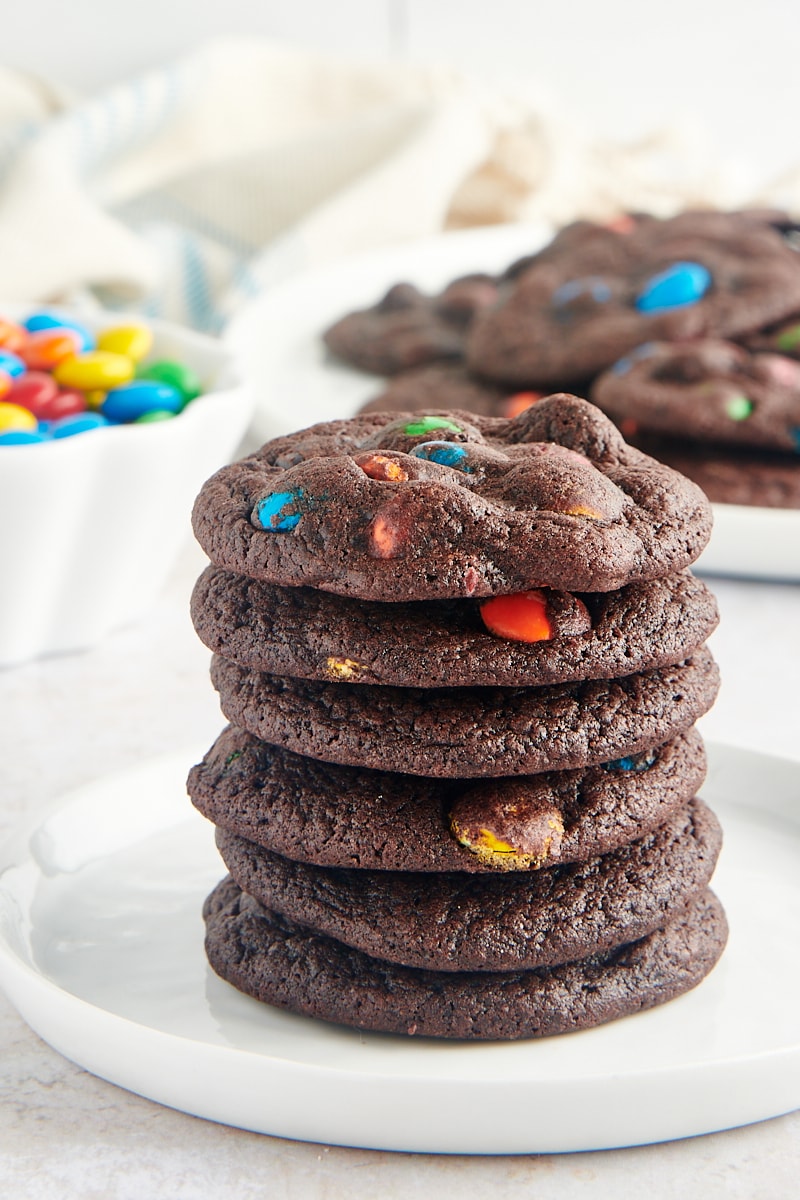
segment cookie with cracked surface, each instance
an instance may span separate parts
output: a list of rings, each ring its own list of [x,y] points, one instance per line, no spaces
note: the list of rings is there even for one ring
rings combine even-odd
[[[646,935],[691,901],[711,879],[721,844],[721,830],[715,817],[700,800],[693,800],[656,830],[634,842],[584,863],[557,865],[541,871],[485,874],[392,872],[321,867],[286,859],[218,827],[216,844],[234,881],[269,910],[377,958],[424,969],[451,971],[531,969],[576,960]]]
[[[687,662],[617,679],[566,683],[540,688],[467,688],[421,689],[326,683],[292,679],[246,670],[215,655],[210,673],[226,719],[265,741],[306,756],[342,764],[428,776],[458,778],[533,774],[545,771],[573,769],[638,754],[688,729],[714,703],[719,683],[717,668],[707,648],[700,648]]]
[[[380,601],[481,597],[545,586],[570,591],[608,591],[638,579],[657,578],[689,565],[709,541],[711,517],[706,499],[696,486],[628,446],[609,420],[589,403],[570,396],[552,396],[508,420],[455,413],[416,415],[369,414],[346,421],[329,422],[268,443],[257,453],[217,472],[203,487],[193,507],[193,525],[200,544],[214,564],[273,583],[310,587]]]
[[[241,666],[280,675],[346,683],[386,684],[404,687],[495,686],[538,686],[565,681],[615,677],[682,661],[708,639],[719,619],[711,591],[688,571],[609,592],[576,595],[540,589],[482,602],[467,599],[389,604],[357,600],[307,588],[283,588],[210,566],[199,578],[192,594],[191,613],[197,634],[209,648]]]
[[[470,369],[483,377],[510,385],[546,387],[557,379],[589,379],[643,343],[706,337],[735,338],[774,322],[800,308],[800,259],[785,233],[795,228],[787,215],[768,211],[728,212],[686,212],[672,218],[638,217],[625,232],[599,228],[553,246],[549,255],[535,260],[497,306],[476,316],[467,338],[467,362]]]
[[[426,971],[397,966],[374,959],[267,911],[228,879],[217,886],[204,905],[207,956],[216,973],[239,990],[269,1004],[304,1015],[361,1029],[408,1035],[483,1040],[506,1040],[549,1036],[589,1028],[664,1003],[698,985],[714,967],[726,945],[727,925],[721,904],[709,890],[699,896],[690,908],[642,939],[575,963],[533,971],[454,973]]]
[[[425,294],[411,283],[398,283],[391,287],[380,301],[371,307],[347,314],[326,330],[322,338],[329,350],[338,358],[365,371],[383,375],[392,375],[419,365],[462,358],[465,332],[477,311],[496,302],[499,294],[496,280],[492,275],[477,273],[455,279],[438,294]]]
[[[450,781],[328,764],[276,748],[233,726],[227,728],[189,775],[187,787],[193,803],[210,821],[286,858],[331,867],[398,871],[471,872],[524,871],[592,858],[631,842],[662,824],[697,793],[705,777],[705,754],[699,733],[694,729],[655,749],[595,767],[507,779]]]
[[[599,377],[591,387],[592,400],[615,420],[627,437],[639,431],[707,442],[800,452],[800,363],[793,359],[773,353],[752,353],[734,343],[716,339],[700,339],[686,343],[652,343],[638,348]]]

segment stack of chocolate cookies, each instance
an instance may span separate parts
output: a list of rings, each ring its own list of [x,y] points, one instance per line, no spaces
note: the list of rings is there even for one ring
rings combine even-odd
[[[698,481],[713,501],[800,508],[800,261],[797,222],[783,212],[759,209],[736,212],[693,211],[664,220],[642,214],[627,214],[605,225],[582,220],[564,228],[543,250],[515,263],[499,276],[467,276],[430,297],[405,284],[395,285],[377,306],[346,315],[327,331],[324,339],[333,353],[353,364],[394,378],[364,411],[415,410],[446,406],[509,417],[551,390],[579,390],[613,418],[630,441]]]
[[[708,886],[720,847],[719,823],[696,796],[706,765],[695,721],[715,699],[718,673],[704,643],[718,620],[712,595],[687,569],[708,541],[711,513],[698,487],[627,445],[609,420],[582,399],[556,394],[510,420],[453,412],[375,414],[321,425],[274,441],[208,480],[194,507],[194,531],[212,562],[196,585],[191,610],[199,636],[214,652],[212,675],[229,726],[188,778],[192,802],[217,825],[217,843],[230,874],[206,901],[207,953],[214,970],[240,990],[278,1007],[363,1029],[449,1038],[522,1039],[585,1028],[664,1002],[696,985],[714,967],[726,940],[726,918]]]

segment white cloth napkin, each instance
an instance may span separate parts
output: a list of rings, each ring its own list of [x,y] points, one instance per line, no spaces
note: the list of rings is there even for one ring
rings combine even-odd
[[[172,64],[94,97],[72,101],[46,82],[0,69],[0,298],[45,301],[88,293],[104,303],[216,331],[247,298],[298,268],[451,227],[530,219],[561,223],[578,216],[605,217],[626,207],[668,213],[688,203],[730,205],[773,198],[791,204],[800,198],[800,171],[773,196],[748,194],[748,181],[735,180],[696,137],[658,133],[636,146],[594,142],[525,94],[503,95],[446,70],[342,60],[257,40],[224,39]]]

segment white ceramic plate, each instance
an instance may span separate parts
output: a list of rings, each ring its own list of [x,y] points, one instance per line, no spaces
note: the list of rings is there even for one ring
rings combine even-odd
[[[714,1131],[767,1118],[800,1107],[800,960],[796,952],[800,913],[800,764],[713,745],[705,795],[724,823],[726,843],[714,883],[730,917],[731,939],[719,966],[696,990],[662,1007],[590,1031],[539,1041],[498,1044],[449,1043],[361,1033],[280,1012],[241,995],[213,975],[204,959],[200,911],[203,898],[223,873],[209,825],[191,809],[182,785],[187,769],[201,751],[161,760],[123,776],[110,777],[66,796],[33,830],[17,836],[0,858],[0,981],[29,1025],[61,1053],[108,1080],[172,1107],[220,1122],[295,1139],[407,1151],[469,1153],[559,1152],[640,1144]]]
[[[475,270],[500,271],[521,255],[537,250],[550,236],[545,226],[508,225],[445,234],[350,259],[297,276],[265,293],[242,311],[228,327],[224,339],[239,361],[243,377],[255,387],[257,402],[248,442],[253,449],[268,439],[320,421],[350,416],[367,400],[382,391],[383,379],[350,369],[327,354],[320,336],[326,327],[348,311],[374,303],[392,283],[407,279],[424,289],[438,289],[458,275]],[[773,579],[800,580],[800,510],[783,510],[715,504],[715,529],[709,546],[697,566],[707,573]]]

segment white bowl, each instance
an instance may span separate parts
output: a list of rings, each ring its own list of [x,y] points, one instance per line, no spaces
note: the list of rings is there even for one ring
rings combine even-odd
[[[207,476],[234,456],[253,412],[253,393],[238,379],[228,351],[218,341],[160,321],[147,320],[155,341],[150,357],[178,359],[193,369],[202,381],[205,391],[174,419],[149,424],[113,426],[39,444],[0,446],[0,571],[0,666],[7,666],[45,655],[88,648],[110,632],[139,618],[155,600],[177,556],[191,534],[190,516],[193,500]],[[94,331],[127,321],[121,315],[73,313]],[[0,307],[4,314],[19,315],[19,305]]]

